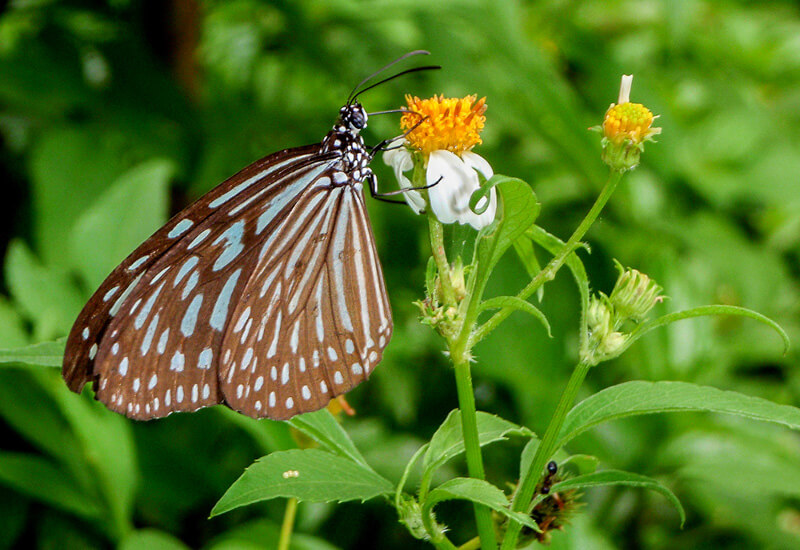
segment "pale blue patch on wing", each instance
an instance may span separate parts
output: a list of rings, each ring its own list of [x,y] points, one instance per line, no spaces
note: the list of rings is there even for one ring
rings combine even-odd
[[[218,237],[214,242],[215,245],[225,242],[224,248],[212,267],[212,271],[219,271],[229,264],[244,250],[244,246],[242,242],[245,224],[244,220],[240,220],[231,226]]]
[[[142,328],[147,319],[148,318],[154,304],[164,286],[163,282],[152,295],[148,299],[140,311],[136,319],[135,320],[134,325],[137,330]]]
[[[149,350],[156,332],[159,321],[159,315],[160,314],[156,313],[153,318],[147,330],[145,337],[142,342],[141,347],[141,352],[142,356],[146,355]]]
[[[181,280],[197,265],[199,261],[199,257],[195,256],[192,256],[183,264],[175,278],[173,285],[173,287],[177,287]]]
[[[302,191],[324,171],[328,168],[328,162],[321,166],[311,170],[301,177],[283,188],[279,194],[266,206],[264,212],[259,216],[256,230],[256,234],[260,234],[271,222],[280,211],[296,198],[298,194]]]
[[[182,321],[181,327],[181,331],[186,338],[190,337],[194,333],[199,311],[202,305],[203,299],[203,295],[198,293],[192,301],[187,309]]]
[[[210,326],[215,330],[222,331],[225,325],[228,316],[230,301],[242,270],[240,268],[231,274],[222,289],[213,309],[209,322]]]
[[[199,369],[209,369],[211,366],[213,356],[213,352],[211,348],[206,348],[200,353],[197,365]]]
[[[188,280],[182,293],[181,299],[184,301],[187,297],[193,290],[196,286],[199,280],[199,271],[195,270],[197,271],[193,271]]]
[[[181,235],[194,225],[193,221],[189,219],[183,219],[175,225],[175,226],[168,234],[169,238],[173,239]]]

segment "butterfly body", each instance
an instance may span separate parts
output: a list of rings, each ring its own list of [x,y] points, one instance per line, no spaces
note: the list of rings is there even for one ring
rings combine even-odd
[[[91,380],[97,397],[111,409],[136,419],[150,419],[221,403],[250,416],[282,419],[324,407],[333,397],[345,393],[367,378],[381,359],[392,332],[391,312],[364,202],[363,185],[375,183],[369,164],[372,156],[359,133],[366,126],[367,114],[358,103],[348,103],[321,144],[284,150],[253,163],[176,215],[113,271],[84,307],[68,338],[62,373],[70,388],[78,392]]]

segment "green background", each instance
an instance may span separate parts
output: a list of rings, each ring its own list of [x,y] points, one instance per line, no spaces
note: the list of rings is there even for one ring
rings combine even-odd
[[[499,172],[529,180],[543,205],[538,223],[564,240],[586,212],[605,178],[597,135],[589,132],[616,98],[621,73],[635,74],[632,98],[658,114],[663,133],[624,182],[588,238],[593,253],[584,256],[595,289],[610,292],[616,274],[613,257],[654,277],[670,298],[656,313],[713,303],[743,306],[772,317],[800,343],[800,119],[800,10],[794,2],[616,1],[477,2],[431,1],[172,2],[15,0],[0,15],[0,250],[3,260],[0,306],[0,349],[64,337],[83,303],[113,266],[176,211],[245,165],[273,151],[322,140],[354,83],[407,50],[427,48],[444,70],[402,78],[362,96],[370,111],[398,107],[405,93],[487,96],[485,143],[476,149]],[[131,422],[66,389],[56,371],[4,367],[0,369],[0,548],[274,548],[284,503],[278,499],[206,520],[216,500],[253,460],[288,443],[285,425],[247,420],[219,407],[146,423]],[[592,490],[570,528],[553,538],[553,548],[790,548],[800,546],[800,441],[797,434],[774,426],[705,413],[636,418],[604,425],[575,440],[568,450],[599,456],[602,465],[652,475],[674,490],[688,510],[687,525],[680,531],[676,513],[660,495],[624,488]],[[425,222],[406,207],[368,201],[397,327],[376,375],[347,397],[360,414],[343,422],[375,470],[396,482],[408,458],[456,405],[455,384],[436,335],[418,323],[412,300],[421,299],[427,251]],[[591,371],[582,395],[627,380],[682,380],[755,395],[785,404],[800,405],[797,351],[783,356],[779,339],[766,327],[740,317],[687,320],[647,336],[624,356]],[[477,348],[474,371],[478,408],[542,431],[576,358],[577,296],[566,273],[547,286],[541,307],[553,324],[551,340],[536,321],[518,314]],[[300,504],[294,549],[425,548],[398,524],[393,509],[377,500],[363,505]],[[485,449],[489,480],[500,486],[516,481],[520,440]],[[527,281],[523,266],[509,254],[495,274],[489,293],[513,293]],[[474,534],[469,505],[444,503],[439,515],[460,542]],[[372,118],[366,137],[372,144],[399,132],[393,116]],[[390,170],[379,159],[372,164],[384,189],[395,188]],[[467,230],[459,229],[450,238],[457,243]],[[465,471],[456,461],[447,474]]]

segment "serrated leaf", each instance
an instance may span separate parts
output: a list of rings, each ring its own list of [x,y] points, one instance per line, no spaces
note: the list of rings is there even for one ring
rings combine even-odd
[[[173,163],[162,158],[140,164],[122,175],[80,216],[73,227],[70,242],[72,264],[82,275],[91,289],[97,288],[105,278],[125,257],[164,223],[168,216],[168,183],[175,170]]]
[[[764,399],[684,382],[656,382],[634,381],[607,388],[578,403],[567,415],[559,436],[559,447],[583,432],[606,421],[638,415],[671,412],[689,412],[696,411],[725,413],[783,425],[795,430],[800,430],[800,409],[771,402]]]
[[[288,422],[291,426],[307,435],[326,449],[333,453],[354,461],[365,467],[370,468],[367,463],[352,441],[347,433],[326,408],[318,411],[295,416]]]
[[[605,470],[571,478],[555,484],[551,487],[551,493],[569,490],[577,490],[610,485],[619,485],[643,488],[660,493],[675,507],[679,514],[682,527],[685,521],[685,512],[680,502],[671,490],[656,480],[647,476],[618,470]]]
[[[459,410],[453,410],[437,430],[430,442],[423,461],[423,468],[426,476],[465,450],[461,420],[461,414]],[[484,446],[494,442],[505,440],[510,435],[533,437],[533,433],[525,427],[519,426],[497,416],[482,412],[477,412],[477,420],[479,443]]]
[[[390,482],[373,471],[351,460],[317,449],[297,450],[275,452],[254,462],[226,492],[212,510],[211,518],[236,508],[261,501],[281,497],[294,497],[300,501],[321,502],[342,502],[354,500],[366,500],[382,495],[393,493],[394,489]],[[287,472],[298,475],[284,477]]]
[[[53,463],[37,455],[3,452],[0,456],[0,483],[34,499],[45,503],[83,518],[92,519],[98,519],[102,516],[97,502],[93,501],[91,497],[83,492],[80,486]]]
[[[509,500],[503,491],[485,481],[472,478],[455,478],[444,483],[433,490],[429,493],[423,505],[423,514],[429,515],[438,502],[449,500],[467,500],[477,504],[483,505],[505,516],[534,530],[539,531],[537,524],[528,515],[511,511]]]
[[[46,342],[14,349],[0,349],[0,366],[21,365],[43,367],[61,367],[65,345],[65,340],[61,339],[53,342]]]

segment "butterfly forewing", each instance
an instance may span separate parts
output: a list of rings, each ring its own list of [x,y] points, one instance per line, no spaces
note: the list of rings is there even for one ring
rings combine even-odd
[[[261,260],[233,314],[222,345],[221,387],[227,403],[233,408],[251,416],[283,419],[324,406],[332,397],[346,392],[367,378],[380,359],[391,334],[391,314],[360,187],[334,186],[328,179],[321,179],[298,202],[294,210],[276,230],[277,239],[266,242],[261,251]]]
[[[255,163],[224,183],[179,214],[141,246],[109,276],[81,313],[68,339],[64,365],[64,375],[72,389],[78,391],[87,381],[98,380],[97,397],[111,408],[134,418],[154,418],[179,410],[192,410],[222,401],[218,386],[218,351],[230,314],[258,260],[259,244],[269,237],[290,211],[297,196],[332,165],[330,155],[321,154],[318,145],[280,152]]]

